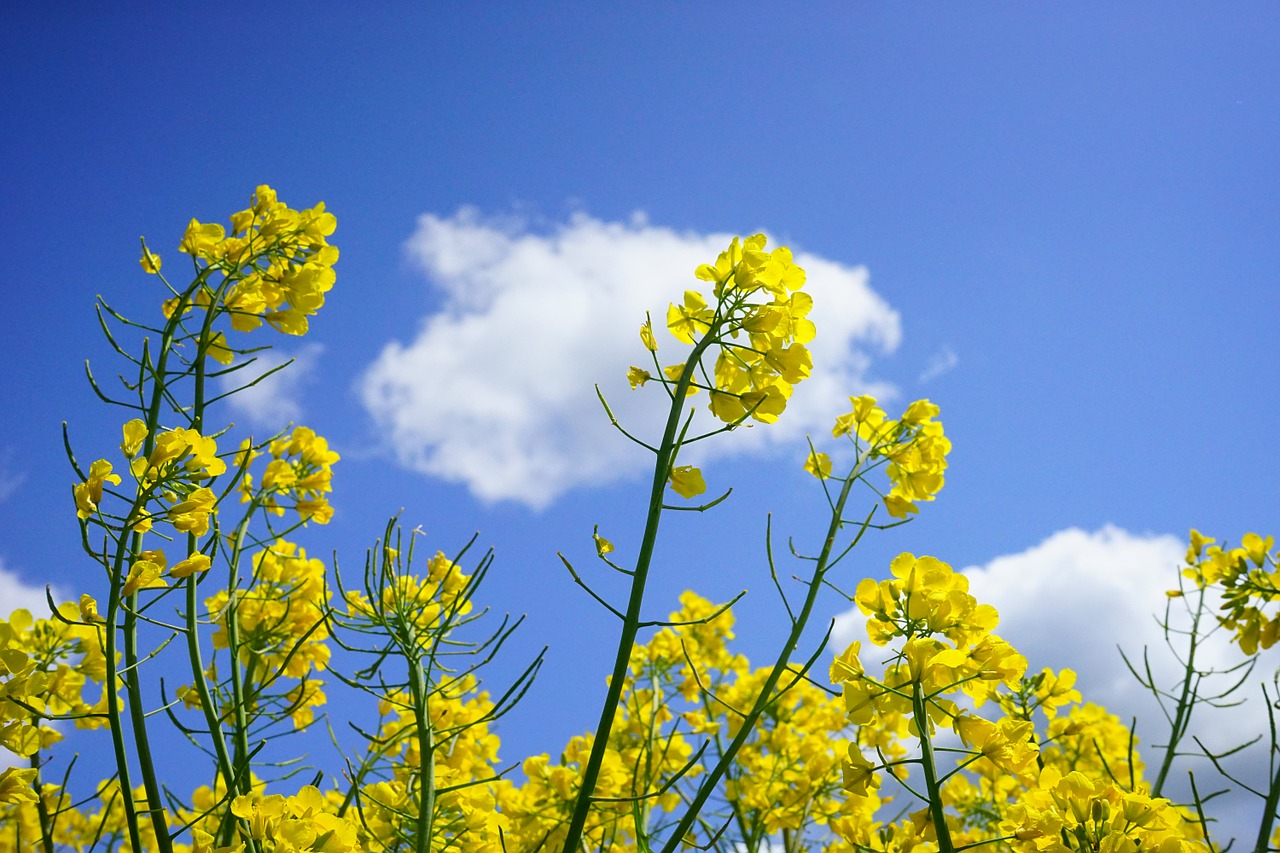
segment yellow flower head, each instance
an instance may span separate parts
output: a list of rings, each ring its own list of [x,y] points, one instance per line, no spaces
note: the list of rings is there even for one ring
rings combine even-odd
[[[811,450],[811,451],[804,464],[804,470],[814,476],[820,479],[825,479],[831,476],[832,461],[828,455]]]
[[[123,425],[123,440],[121,448],[126,457],[131,459],[137,454],[148,434],[146,424],[140,419],[135,418]]]
[[[595,544],[598,556],[603,557],[615,550],[614,545],[607,539],[599,535],[597,527],[593,532],[593,540]]]
[[[211,562],[210,556],[198,552],[177,563],[169,571],[169,575],[174,578],[185,578],[197,573],[206,571],[210,568]]]
[[[706,485],[700,470],[693,466],[678,466],[672,469],[669,479],[672,489],[685,499],[694,497],[706,491]]]
[[[143,270],[149,274],[159,274],[162,262],[160,256],[147,249],[144,244],[142,255],[139,262]]]

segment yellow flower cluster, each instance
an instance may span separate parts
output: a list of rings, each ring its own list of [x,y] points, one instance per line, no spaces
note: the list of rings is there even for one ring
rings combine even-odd
[[[1167,799],[1151,797],[1142,790],[1126,791],[1105,777],[1091,776],[1079,771],[1064,773],[1054,766],[1047,766],[1039,774],[1035,784],[1009,810],[999,827],[1014,838],[1012,848],[1023,853],[1064,853],[1068,850],[1101,851],[1108,853],[1137,853],[1142,850],[1163,853],[1187,853],[1198,850],[1208,853],[1208,847],[1196,837],[1195,829]]]
[[[321,203],[310,209],[294,210],[278,200],[275,190],[265,184],[256,188],[251,206],[230,216],[230,233],[221,225],[191,219],[179,249],[193,257],[206,282],[195,294],[193,305],[206,310],[215,305],[229,315],[233,329],[249,332],[265,321],[285,334],[302,335],[308,331],[308,317],[318,312],[335,281],[334,265],[339,251],[325,240],[336,230],[336,219]],[[229,363],[231,354],[222,337],[210,342],[210,355]],[[194,307],[179,296],[164,302],[165,317],[170,317],[181,305],[184,311]],[[149,271],[159,271],[159,257],[145,250],[141,265]],[[224,277],[218,286],[208,280],[208,270],[218,270]]]
[[[151,452],[145,457],[137,455],[150,433],[141,419],[133,419],[124,425],[121,448],[129,464],[129,470],[138,486],[133,504],[123,522],[136,533],[148,532],[156,520],[167,520],[178,532],[188,532],[198,537],[207,535],[217,500],[213,491],[200,483],[225,473],[227,464],[218,456],[216,439],[202,435],[196,430],[180,427],[156,434]],[[121,479],[108,460],[100,459],[92,463],[86,480],[72,487],[78,518],[87,519],[95,516],[103,499],[105,483],[120,485]],[[157,499],[170,505],[154,510],[149,507]]]
[[[461,597],[471,578],[461,567],[442,552],[437,552],[427,563],[427,577],[405,574],[398,575],[393,582],[383,587],[377,601],[370,601],[364,593],[353,590],[346,593],[348,616],[376,625],[397,624],[402,623],[415,629],[419,639],[425,642],[443,627],[445,617],[453,618],[471,613],[471,601]],[[397,556],[395,549],[387,549],[391,560]]]
[[[951,443],[944,434],[942,424],[934,420],[940,409],[926,399],[911,403],[898,420],[889,420],[872,395],[850,397],[851,411],[838,417],[832,429],[833,438],[848,436],[858,450],[859,458],[884,462],[892,486],[884,501],[886,509],[896,519],[918,511],[916,501],[932,501],[942,487]],[[804,465],[806,471],[821,479],[831,476],[831,461],[827,454],[812,450]]]
[[[14,610],[8,620],[0,619],[0,746],[20,756],[29,757],[61,740],[60,731],[47,723],[54,719],[75,719],[77,727],[96,728],[105,722],[98,716],[85,716],[100,713],[103,699],[92,703],[83,698],[87,679],[101,684],[105,678],[105,657],[99,633],[93,626],[80,624],[78,608],[71,604],[63,604],[58,612],[61,618],[35,619],[27,609]],[[13,790],[15,783],[12,776],[7,788]]]
[[[332,465],[340,459],[339,454],[330,449],[326,439],[305,426],[297,426],[288,436],[275,439],[268,444],[270,459],[261,475],[261,482],[256,484],[248,468],[260,454],[247,440],[242,443],[236,459],[237,467],[245,471],[240,486],[241,502],[255,502],[275,515],[284,516],[286,508],[280,500],[291,501],[301,520],[327,524],[334,513],[327,496],[332,490]]]
[[[313,786],[305,786],[296,795],[288,797],[279,794],[263,795],[257,792],[233,798],[231,812],[248,825],[248,837],[234,845],[214,851],[212,835],[200,830],[194,832],[195,850],[213,853],[243,853],[247,850],[269,850],[281,853],[346,853],[368,849],[361,842],[361,825],[354,815],[340,817],[334,814],[333,802]]]
[[[428,705],[431,740],[441,746],[425,763],[419,743],[417,718],[411,695],[399,691],[378,702],[381,721],[365,759],[367,781],[360,788],[360,814],[369,835],[390,849],[397,849],[390,842],[401,830],[403,815],[417,811],[415,782],[430,767],[436,793],[432,823],[438,833],[454,837],[458,849],[466,851],[492,850],[500,846],[498,828],[506,826],[494,809],[494,795],[483,783],[495,777],[499,739],[488,728],[494,705],[472,677],[465,676],[432,693]]]
[[[886,711],[919,718],[921,696],[930,725],[948,725],[964,740],[1011,773],[1023,772],[1035,753],[1018,730],[992,725],[961,710],[955,702],[943,696],[960,689],[978,706],[995,697],[998,685],[1017,686],[1026,668],[1025,658],[992,632],[999,620],[993,607],[978,603],[968,592],[967,578],[936,558],[901,554],[891,564],[892,578],[877,582],[868,578],[859,583],[854,599],[861,611],[868,616],[868,637],[876,646],[898,639],[902,641],[895,657],[879,680],[862,671],[857,643],[840,656],[832,669],[833,680],[842,685],[849,721],[860,726],[874,725],[878,715]],[[850,755],[862,789],[874,780],[865,773],[868,763]]]
[[[281,673],[289,678],[302,678],[326,668],[331,653],[326,642],[329,635],[325,614],[329,599],[325,564],[320,560],[307,557],[306,551],[292,542],[279,540],[254,556],[251,587],[236,594],[235,613],[239,636],[239,656],[242,664],[253,668],[257,675]],[[224,588],[207,599],[206,604],[216,624],[213,640],[214,648],[229,648],[229,623],[230,597]]]
[[[1280,599],[1280,557],[1275,550],[1274,536],[1263,537],[1253,531],[1245,535],[1237,548],[1226,548],[1193,529],[1190,533],[1190,541],[1183,575],[1200,587],[1217,586],[1222,591],[1222,625],[1234,632],[1236,644],[1247,656],[1272,647],[1280,637],[1280,612],[1267,612],[1266,608]]]
[[[783,247],[766,252],[766,238],[761,233],[741,240],[736,237],[714,263],[697,267],[696,278],[713,284],[713,304],[709,304],[705,295],[695,290],[686,291],[682,304],[670,304],[667,314],[667,328],[680,343],[719,347],[713,373],[709,375],[698,361],[700,375],[690,376],[687,394],[704,388],[710,392],[710,410],[725,423],[737,423],[748,416],[765,423],[775,422],[784,409],[795,385],[808,377],[813,363],[805,344],[814,339],[815,326],[807,317],[812,308],[812,298],[801,290],[805,283],[805,271],[793,262],[791,250]],[[661,369],[667,385],[679,382],[687,365],[682,362]],[[649,371],[633,366],[627,376],[633,389],[653,378]],[[657,344],[648,320],[641,327],[642,344],[656,356]]]
[[[887,771],[899,776],[912,764],[943,781],[931,785],[927,807],[886,828],[872,819],[841,818],[832,824],[843,840],[830,851],[859,849],[904,850],[939,844],[940,826],[945,826],[951,850],[1000,840],[1019,853],[1066,853],[1070,851],[1208,853],[1197,826],[1167,800],[1148,794],[1130,730],[1099,706],[1080,703],[1074,672],[1045,670],[1026,678],[1024,658],[993,634],[998,614],[969,595],[965,578],[937,559],[903,554],[893,562],[890,579],[861,581],[855,599],[868,620],[867,635],[875,645],[895,645],[883,675],[874,677],[865,672],[857,643],[837,658],[832,667],[832,682],[842,683],[848,718],[860,734],[850,745],[843,783],[853,799],[872,797]],[[921,742],[919,759],[866,742],[865,732],[897,729],[903,717],[909,720],[907,733]],[[942,766],[929,743],[935,726],[951,728],[963,747],[956,767]],[[989,720],[975,711],[991,699],[1002,715]],[[1039,718],[1048,722],[1044,733],[1036,732]],[[949,697],[968,694],[963,704]]]

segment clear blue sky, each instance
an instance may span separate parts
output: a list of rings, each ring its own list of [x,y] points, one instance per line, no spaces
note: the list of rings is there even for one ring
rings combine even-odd
[[[522,635],[528,649],[552,645],[545,675],[503,735],[508,760],[556,746],[593,723],[607,665],[609,622],[558,567],[557,549],[586,561],[595,522],[622,546],[638,541],[643,494],[626,463],[542,500],[482,499],[467,473],[442,474],[423,458],[437,439],[420,410],[377,416],[360,390],[393,340],[411,348],[432,317],[484,316],[491,304],[468,304],[470,280],[426,271],[422,258],[468,233],[545,245],[607,222],[640,239],[671,233],[690,246],[713,235],[761,230],[860,279],[897,320],[897,347],[851,333],[859,382],[937,401],[955,446],[946,490],[918,521],[867,546],[856,572],[879,575],[898,550],[932,553],[960,567],[1026,552],[1060,530],[1116,528],[1146,542],[1195,527],[1227,537],[1276,531],[1280,481],[1277,322],[1280,318],[1280,8],[1273,4],[807,4],[791,15],[764,4],[369,4],[305,3],[237,10],[8,6],[0,15],[0,280],[5,300],[0,377],[0,566],[29,586],[50,582],[71,596],[101,584],[79,553],[59,425],[66,419],[83,456],[107,455],[118,441],[119,418],[96,403],[82,378],[83,358],[112,373],[91,307],[99,292],[126,311],[149,312],[157,296],[137,264],[139,236],[173,262],[187,219],[222,220],[264,182],[295,207],[322,200],[338,215],[339,282],[313,325],[313,350],[281,342],[311,367],[291,393],[298,419],[327,435],[339,451],[333,524],[308,531],[306,547],[355,566],[390,512],[430,532],[430,545],[452,551],[475,531],[499,553],[487,593],[494,610],[531,613]],[[686,586],[722,600],[746,586],[755,592],[741,609],[743,650],[763,663],[781,627],[759,552],[766,509],[787,529],[809,532],[822,499],[798,468],[801,441],[707,463],[708,479],[739,487],[732,503],[708,518],[674,518],[650,600],[662,616]],[[544,354],[539,330],[491,337],[492,371],[540,357],[571,359],[573,382],[613,380],[641,355]],[[475,442],[522,430],[489,422]],[[457,412],[443,405],[437,417],[447,433]]]

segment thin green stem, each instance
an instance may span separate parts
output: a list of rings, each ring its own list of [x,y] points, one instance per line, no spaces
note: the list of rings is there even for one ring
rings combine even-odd
[[[1272,765],[1272,780],[1266,796],[1258,833],[1255,842],[1254,853],[1266,853],[1271,850],[1270,843],[1278,805],[1280,805],[1280,764],[1275,761],[1280,748],[1280,741],[1277,736],[1276,716],[1273,703],[1264,686],[1263,693],[1269,712],[1270,742],[1269,753]]]
[[[114,563],[111,573],[108,602],[104,630],[104,655],[106,670],[104,678],[109,725],[120,788],[126,826],[130,841],[135,850],[143,850],[135,800],[133,800],[127,749],[125,743],[125,730],[119,695],[119,678],[117,671],[118,614],[120,609],[124,575],[122,567],[125,553],[123,542],[117,540]]]
[[[689,356],[673,394],[666,424],[655,462],[648,512],[631,586],[630,595],[618,644],[612,676],[578,795],[575,802],[564,846],[564,853],[577,853],[618,706],[628,674],[630,655],[638,633],[644,593],[663,509],[664,497],[674,455],[678,449],[677,437],[680,427],[688,388],[694,376],[694,368],[713,341],[713,335],[709,333],[697,343]]]
[[[40,777],[40,770],[39,751],[30,756],[30,767],[36,771],[36,776],[32,783],[36,796],[36,804],[44,853],[54,853],[53,824],[44,799]],[[34,719],[33,724],[38,725],[40,720]]]
[[[128,597],[124,625],[124,659],[127,667],[124,678],[128,695],[128,707],[147,803],[147,812],[150,814],[160,853],[171,853],[172,845],[167,824],[166,811],[162,800],[149,739],[146,730],[146,713],[138,664],[136,594]],[[135,534],[135,540],[142,538]]]
[[[1199,589],[1199,597],[1189,634],[1187,657],[1185,661],[1180,693],[1178,699],[1174,718],[1171,722],[1169,739],[1165,747],[1165,752],[1159,772],[1150,793],[1151,798],[1159,798],[1177,753],[1177,746],[1188,729],[1195,702],[1193,694],[1193,679],[1198,677],[1195,665],[1195,657],[1200,636],[1201,617],[1205,611],[1205,588]],[[1166,610],[1165,629],[1167,637],[1169,619]],[[1152,690],[1156,689],[1153,683]]]
[[[913,684],[913,717],[919,735],[921,752],[921,764],[925,781],[928,806],[937,839],[939,853],[955,853],[946,820],[935,756],[929,732],[930,722],[922,686],[918,681]]]
[[[716,765],[705,777],[697,793],[662,849],[662,853],[673,853],[690,830],[702,808],[730,767],[738,752],[751,734],[758,719],[771,702],[775,700],[774,692],[783,673],[789,670],[791,657],[798,645],[815,605],[839,532],[843,526],[843,512],[853,486],[861,477],[861,463],[859,461],[846,479],[833,509],[827,533],[820,553],[816,561],[804,603],[798,612],[791,631],[778,656],[751,710],[747,713],[737,734],[721,755]],[[870,520],[870,515],[863,523],[858,536],[864,531]]]
[[[407,656],[409,665],[409,684],[413,700],[419,750],[419,779],[420,787],[416,826],[415,849],[418,853],[430,853],[436,795],[434,773],[434,731],[428,708],[428,687],[421,662]]]

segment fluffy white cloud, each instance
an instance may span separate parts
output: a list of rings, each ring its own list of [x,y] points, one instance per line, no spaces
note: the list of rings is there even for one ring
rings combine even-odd
[[[19,609],[27,609],[36,617],[48,616],[49,611],[45,587],[28,585],[18,574],[6,568],[0,560],[0,618],[7,618],[12,611]],[[61,601],[61,592],[55,587],[53,593],[55,601]]]
[[[258,382],[242,389],[227,399],[228,405],[252,425],[274,431],[283,428],[288,422],[301,420],[302,414],[301,398],[303,390],[310,380],[323,349],[319,344],[307,344],[291,355],[277,347],[252,354],[256,361],[245,369],[224,375],[219,380],[221,393],[226,393],[251,381],[255,377],[266,376]],[[269,372],[285,365],[292,358],[293,363],[274,372]]]
[[[997,557],[984,565],[964,569],[976,600],[993,605],[1001,617],[997,632],[1028,658],[1030,670],[1071,668],[1078,673],[1077,685],[1086,700],[1101,704],[1127,724],[1137,716],[1139,741],[1151,777],[1157,771],[1169,725],[1152,696],[1137,683],[1120,656],[1120,648],[1141,670],[1144,646],[1157,684],[1171,690],[1182,676],[1183,668],[1167,644],[1161,625],[1168,603],[1170,623],[1180,629],[1189,625],[1184,599],[1169,601],[1164,592],[1176,587],[1186,548],[1185,540],[1169,535],[1137,535],[1111,525],[1092,533],[1077,529],[1063,530],[1021,553]],[[1197,709],[1190,731],[1214,750],[1224,750],[1267,730],[1266,707],[1257,684],[1267,676],[1257,672],[1241,695],[1250,697],[1239,708]],[[1197,652],[1198,669],[1227,668],[1241,659],[1222,632],[1216,632]],[[1243,832],[1249,814],[1257,811],[1257,801],[1236,795],[1217,802],[1224,829]],[[1266,748],[1256,747],[1229,766],[1265,789]],[[841,649],[854,639],[865,638],[865,617],[855,610],[838,617],[834,644]],[[1194,768],[1201,786],[1209,786],[1214,771],[1207,761],[1200,759],[1176,764],[1172,795],[1184,794],[1186,771]],[[1205,681],[1206,688],[1224,688],[1230,683],[1227,679]],[[1196,752],[1195,743],[1188,738],[1181,748]],[[1184,652],[1186,646],[1173,634],[1174,647]],[[865,663],[874,658],[864,652]]]
[[[570,488],[613,481],[643,471],[649,457],[612,430],[595,395],[595,382],[624,426],[639,436],[654,436],[665,408],[659,386],[630,391],[624,377],[629,364],[649,366],[637,332],[647,310],[653,315],[665,364],[677,359],[678,345],[664,332],[667,303],[702,284],[692,277],[697,265],[714,260],[732,235],[683,233],[650,225],[640,214],[627,223],[603,222],[581,214],[546,234],[533,233],[521,222],[488,220],[465,208],[448,219],[424,214],[406,248],[444,298],[440,311],[424,318],[414,341],[389,343],[360,382],[362,399],[403,465],[465,485],[482,500],[514,499],[540,508]],[[900,340],[899,316],[869,287],[867,270],[799,252],[796,259],[808,272],[818,336],[812,345],[815,373],[797,389],[785,418],[768,429],[739,430],[727,440],[695,445],[705,462],[708,453],[740,452],[824,430],[852,392],[893,393],[891,388],[867,383],[868,353],[891,352]]]

